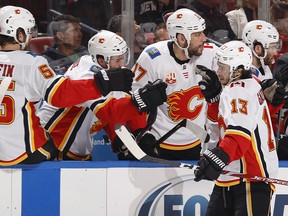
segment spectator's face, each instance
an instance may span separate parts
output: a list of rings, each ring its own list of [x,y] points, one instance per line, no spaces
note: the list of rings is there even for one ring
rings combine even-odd
[[[200,56],[202,53],[204,46],[204,42],[206,41],[206,37],[202,30],[201,32],[193,33],[191,34],[191,38],[190,43],[188,48],[189,56],[192,57],[193,55]]]
[[[165,29],[160,29],[156,32],[155,33],[155,42],[166,40],[169,40],[169,35],[167,30]]]
[[[63,37],[62,43],[68,45],[69,45],[75,49],[78,49],[81,45],[82,34],[80,25],[77,23],[68,23],[66,31],[62,33]]]

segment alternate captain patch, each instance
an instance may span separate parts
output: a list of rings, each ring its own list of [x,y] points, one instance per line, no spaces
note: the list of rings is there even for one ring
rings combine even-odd
[[[151,57],[149,58],[153,59],[158,56],[161,55],[161,54],[157,48],[156,47],[152,47],[148,49],[147,48],[146,53]]]

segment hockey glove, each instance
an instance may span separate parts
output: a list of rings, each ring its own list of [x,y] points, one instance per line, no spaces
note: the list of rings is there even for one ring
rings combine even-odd
[[[284,57],[280,57],[276,62],[275,66],[273,71],[275,79],[278,81],[282,82],[284,86],[286,86],[288,82],[288,67],[287,60],[284,60]],[[285,59],[287,58],[286,56]]]
[[[140,140],[138,143],[139,147],[147,154],[151,156],[157,156],[157,152],[155,149],[153,144],[154,144],[156,140],[154,136],[155,135],[149,134],[151,133],[146,133]],[[125,145],[118,136],[116,136],[113,142],[114,148],[116,153],[119,160],[136,160],[136,159]],[[135,137],[142,129],[138,129],[140,130],[136,130],[133,134]]]
[[[280,82],[279,82],[275,79],[266,79],[262,81],[261,80],[260,84],[262,88],[265,98],[270,102],[272,106],[277,107],[281,105],[281,104],[284,100],[285,94],[286,94],[284,85]]]
[[[222,171],[224,167],[228,164],[229,160],[229,157],[221,148],[217,147],[211,150],[207,150],[203,153],[203,157],[198,161],[199,168],[195,172],[195,178],[194,180],[198,182],[199,181],[203,179],[214,180],[218,178]]]
[[[203,94],[207,102],[212,103],[219,101],[222,90],[222,86],[215,72],[209,69],[204,66],[200,65],[196,65],[196,73],[201,75],[202,76],[202,80],[197,84],[200,86],[202,94]]]
[[[272,106],[277,107],[281,105],[284,102],[285,94],[286,96],[285,87],[282,83],[279,83],[277,88],[276,89],[276,90],[271,103]]]
[[[159,79],[152,83],[150,82],[147,84],[142,88],[135,90],[135,91],[132,95],[132,101],[139,111],[145,112],[149,112],[154,109],[158,106],[164,103],[167,99],[166,91],[167,85],[166,83]]]
[[[102,69],[98,71],[94,74],[94,78],[96,85],[103,96],[105,96],[111,91],[123,91],[128,93],[132,89],[132,85],[134,74],[132,71],[126,68],[113,68],[115,69],[110,69],[106,71]]]

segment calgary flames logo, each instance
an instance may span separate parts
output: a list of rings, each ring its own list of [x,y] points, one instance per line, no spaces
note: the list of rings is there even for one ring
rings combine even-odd
[[[103,38],[99,38],[98,42],[101,44],[105,42],[105,39]]]
[[[90,129],[90,134],[97,133],[102,129],[103,129],[103,127],[107,124],[105,123],[104,123],[100,120],[99,120],[95,122],[94,123]]]
[[[195,86],[191,88],[190,89],[177,91],[170,95],[168,97],[167,103],[169,104],[169,108],[168,113],[169,117],[174,121],[178,121],[185,118],[193,120],[193,119],[197,118],[201,111],[204,105],[203,103],[204,97],[202,94],[199,86]]]

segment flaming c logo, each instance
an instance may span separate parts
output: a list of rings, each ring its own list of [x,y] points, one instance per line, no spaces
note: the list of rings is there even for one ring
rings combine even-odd
[[[200,87],[196,86],[195,86],[191,88],[190,89],[177,91],[170,95],[168,97],[167,103],[169,104],[169,108],[168,113],[169,117],[174,121],[178,121],[185,118],[193,120],[193,119],[197,118],[201,111],[203,107],[203,103],[204,97],[201,92]]]
[[[256,28],[257,29],[259,30],[262,29],[262,25],[257,25]]]
[[[18,9],[16,9],[15,12],[16,14],[20,14],[20,10]]]
[[[104,123],[100,120],[99,120],[95,122],[94,123],[90,129],[90,134],[97,133],[102,129],[103,129],[103,127],[107,124],[105,123]]]
[[[238,48],[239,52],[244,52],[244,47],[240,47]]]
[[[103,38],[99,38],[99,40],[98,40],[100,44],[104,43],[105,41],[105,39]]]
[[[184,14],[177,14],[176,17],[177,19],[181,19],[183,15]]]

